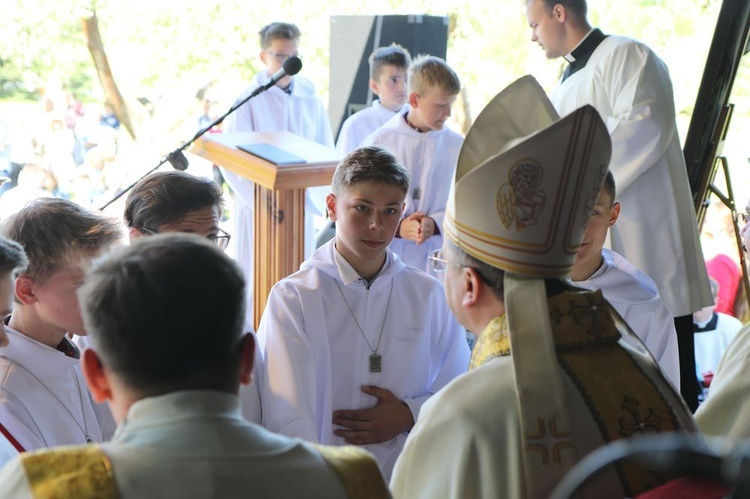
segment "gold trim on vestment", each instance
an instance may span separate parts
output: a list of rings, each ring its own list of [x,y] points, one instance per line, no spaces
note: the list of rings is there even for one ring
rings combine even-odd
[[[117,490],[110,460],[98,445],[88,445],[84,446],[70,446],[21,454],[22,465],[25,471],[33,497],[39,499],[115,499],[120,497]]]
[[[328,446],[315,444],[315,447],[329,466],[333,469],[343,486],[349,499],[383,499],[391,497],[387,486],[376,462],[372,456],[364,450],[354,446]]]
[[[491,320],[476,340],[472,352],[469,366],[469,370],[475,369],[492,359],[501,356],[506,356],[510,355],[510,342],[507,322],[504,314]]]

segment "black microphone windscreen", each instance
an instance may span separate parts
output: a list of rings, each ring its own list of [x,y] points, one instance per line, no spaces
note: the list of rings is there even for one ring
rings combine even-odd
[[[293,56],[286,59],[283,64],[283,68],[286,75],[295,75],[301,70],[302,66],[302,62],[297,56]]]

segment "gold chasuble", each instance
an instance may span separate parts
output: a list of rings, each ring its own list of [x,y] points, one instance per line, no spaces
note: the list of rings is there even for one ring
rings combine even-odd
[[[343,486],[349,498],[354,499],[389,499],[390,494],[374,458],[367,452],[355,446],[335,446],[315,445],[315,448],[319,451],[329,467],[333,469]]]
[[[47,449],[36,452],[22,454],[22,464],[28,480],[33,497],[39,499],[115,499],[119,497],[115,484],[110,460],[97,444],[83,447],[63,447],[51,450]]]

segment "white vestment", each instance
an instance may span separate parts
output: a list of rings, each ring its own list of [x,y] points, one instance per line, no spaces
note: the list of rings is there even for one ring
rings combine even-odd
[[[132,405],[112,441],[101,446],[110,461],[117,490],[123,499],[152,497],[167,498],[214,498],[254,496],[268,498],[306,497],[325,498],[345,498],[346,494],[337,476],[313,447],[306,442],[277,435],[242,420],[238,398],[231,394],[204,390],[176,392],[161,396],[143,399]],[[31,498],[26,476],[19,461],[15,460],[0,473],[0,497]]]
[[[706,269],[699,241],[694,207],[686,172],[686,167],[676,127],[673,91],[667,67],[648,47],[631,39],[610,35],[603,40],[591,55],[585,67],[574,73],[557,87],[550,98],[561,117],[588,103],[596,108],[606,125],[612,139],[612,155],[610,166],[617,184],[618,198],[622,205],[622,211],[610,234],[611,248],[621,254],[655,281],[663,300],[675,317],[688,315],[712,303]]]
[[[432,250],[442,248],[442,235],[438,234],[442,227],[448,197],[455,171],[459,153],[463,142],[462,136],[446,127],[441,130],[433,130],[423,133],[414,130],[406,121],[401,112],[366,138],[361,145],[377,145],[391,150],[411,175],[410,191],[406,195],[404,217],[421,211],[434,220],[436,225],[436,235],[419,245],[410,240],[395,237],[390,247],[406,264],[427,271],[427,257]]]
[[[272,431],[325,444],[344,445],[344,438],[333,435],[332,412],[336,410],[363,409],[375,406],[376,399],[362,392],[361,386],[372,385],[387,389],[408,405],[416,422],[421,406],[427,399],[468,367],[469,351],[463,330],[448,309],[442,287],[433,277],[405,265],[389,250],[384,268],[369,286],[341,256],[334,257],[335,248],[333,239],[317,250],[301,267],[300,271],[276,284],[272,290],[257,334],[264,353],[266,371],[261,388],[264,426]],[[375,455],[384,473],[388,477],[406,438],[405,433],[389,441],[363,447]],[[370,372],[369,362],[374,349],[382,358],[382,372]]]
[[[672,315],[660,297],[659,292],[653,280],[617,253],[604,248],[602,254],[603,264],[594,274],[585,281],[572,283],[579,287],[592,290],[600,289],[606,299],[615,309],[645,345],[667,377],[676,387],[680,386],[679,356],[677,336]],[[629,336],[623,338],[633,344],[637,340]]]
[[[286,131],[333,148],[333,140],[329,121],[323,104],[310,81],[294,75],[290,95],[276,85],[248,101],[227,118],[224,128],[226,132],[259,132]],[[223,176],[234,192],[235,197],[233,217],[234,225],[231,242],[234,246],[234,257],[243,270],[247,285],[247,316],[252,324],[253,310],[253,279],[254,257],[253,221],[254,207],[254,182],[222,168]],[[309,257],[315,246],[314,216],[325,214],[325,197],[330,191],[329,185],[307,189],[305,205],[305,255]],[[271,81],[266,70],[256,74],[249,87],[240,100],[260,86]]]
[[[364,139],[370,134],[382,126],[397,113],[390,110],[381,105],[380,101],[376,99],[372,103],[371,107],[361,110],[347,118],[342,125],[336,144],[336,148],[341,154],[346,154],[358,148]]]
[[[722,357],[729,346],[742,327],[742,323],[736,318],[726,314],[714,312],[717,319],[715,328],[708,331],[695,331],[694,336],[696,372],[700,379],[703,379],[703,373],[712,372],[715,374]],[[703,323],[694,323],[700,327],[704,327],[708,325],[714,317]]]
[[[701,432],[711,436],[727,437],[733,440],[750,438],[750,375],[750,325],[745,325],[735,337],[728,347],[718,366],[709,390],[709,396],[698,408],[695,414],[696,422]]]
[[[0,422],[27,452],[53,446],[87,443],[86,435],[94,442],[102,442],[102,437],[98,421],[93,409],[91,400],[81,372],[79,359],[67,356],[62,352],[34,340],[10,328],[5,326],[10,345],[0,350]]]

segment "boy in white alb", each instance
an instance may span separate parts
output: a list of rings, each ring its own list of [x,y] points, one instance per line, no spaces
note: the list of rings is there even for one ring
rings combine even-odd
[[[272,431],[331,445],[358,444],[375,455],[387,479],[424,401],[468,368],[469,352],[463,331],[448,309],[440,283],[429,275],[405,265],[388,247],[398,226],[409,184],[408,174],[391,153],[376,147],[365,147],[348,154],[337,167],[327,205],[330,218],[337,224],[336,236],[305,261],[298,272],[280,281],[272,290],[258,330],[258,342],[264,354],[266,372],[261,384],[263,425]]]
[[[665,375],[676,387],[680,387],[679,353],[676,333],[672,314],[660,298],[659,292],[653,280],[617,253],[603,247],[608,231],[615,223],[620,213],[620,203],[616,201],[616,186],[612,172],[608,171],[601,191],[588,221],[581,246],[577,254],[569,277],[576,286],[592,290],[600,289],[604,297],[622,317],[654,358]],[[625,336],[626,341],[635,346],[639,343],[637,339]]]
[[[29,265],[16,279],[14,289],[16,304],[5,328],[10,344],[0,352],[0,423],[16,442],[20,450],[29,451],[52,446],[102,441],[103,436],[79,367],[80,350],[67,338],[67,333],[82,335],[85,331],[75,290],[82,284],[85,271],[95,256],[109,245],[121,239],[122,230],[117,222],[65,200],[53,198],[35,200],[2,224],[2,235],[21,244],[28,255]]]
[[[427,257],[434,250],[442,247],[442,237],[440,233],[452,177],[454,173],[463,140],[462,136],[444,126],[451,113],[451,108],[460,90],[459,78],[446,62],[434,56],[420,56],[409,67],[408,79],[409,89],[409,110],[396,115],[365,139],[361,145],[377,145],[391,150],[410,173],[412,182],[406,197],[406,208],[391,249],[405,263],[423,270],[427,270]]]
[[[396,114],[404,110],[407,99],[407,71],[412,61],[409,52],[398,44],[379,48],[371,54],[368,60],[370,69],[369,89],[380,98],[373,101],[371,107],[362,110],[354,114],[345,120],[340,131],[336,145],[336,149],[343,154],[347,154],[357,148],[366,137],[384,124]]]
[[[4,238],[0,237],[0,317],[6,318],[11,312],[13,307],[13,292],[16,273],[28,265],[27,257],[22,247],[17,243]],[[0,423],[0,463],[6,462],[11,459],[22,450],[13,436]],[[0,348],[8,346],[8,339],[4,328],[0,328]]]
[[[249,100],[228,117],[225,123],[225,132],[262,132],[287,131],[330,147],[334,145],[330,124],[324,107],[311,81],[299,76],[286,76],[260,95]],[[243,177],[223,169],[224,177],[234,192],[235,196],[233,237],[236,259],[243,270],[248,287],[247,318],[253,318],[253,291],[254,239],[253,235],[254,183]],[[267,83],[289,57],[297,55],[301,33],[297,26],[289,23],[273,22],[260,30],[260,58],[267,69],[255,75],[248,89],[241,98]],[[325,196],[328,192],[328,187],[315,187],[306,189],[305,213],[305,255],[309,257],[315,246],[314,216],[323,214],[325,210]]]

